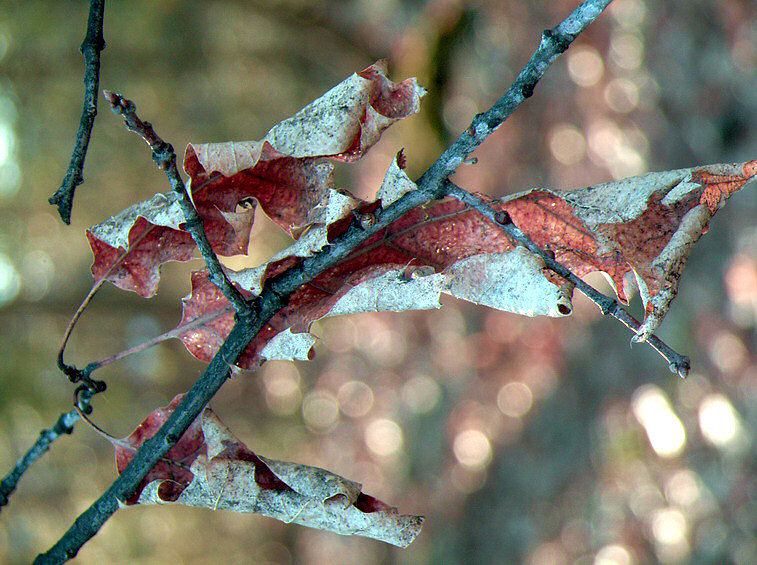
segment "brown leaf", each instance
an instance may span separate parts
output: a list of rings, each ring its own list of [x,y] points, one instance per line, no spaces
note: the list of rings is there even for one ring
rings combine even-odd
[[[295,333],[307,331],[312,322],[324,316],[368,311],[436,308],[441,291],[484,305],[532,316],[542,314],[557,316],[569,314],[572,288],[563,279],[545,271],[541,259],[522,248],[515,248],[502,231],[475,211],[455,200],[444,200],[410,212],[352,252],[348,257],[297,291],[244,352],[237,364],[243,368],[255,367],[265,359],[281,358],[273,339],[288,329]],[[627,302],[635,278],[648,313],[637,339],[646,339],[659,325],[670,306],[691,247],[705,231],[712,213],[707,202],[715,189],[720,194],[718,204],[754,176],[755,162],[738,165],[717,165],[649,174],[568,192],[537,189],[502,199],[492,205],[509,213],[514,222],[543,249],[554,251],[558,260],[580,277],[597,270],[608,274],[621,300]],[[175,332],[198,359],[209,361],[233,326],[233,314],[227,302],[202,271],[194,273],[192,295],[184,300],[184,316]],[[351,217],[330,224],[328,234],[313,232],[263,266],[232,274],[232,278],[246,293],[259,294],[264,280],[290,267],[348,227]],[[285,358],[307,359],[313,339],[302,339],[298,350],[288,333]],[[400,169],[394,164],[389,175],[407,191]],[[363,204],[356,213],[363,216],[371,214],[379,204]]]
[[[344,535],[362,535],[405,548],[420,532],[423,518],[419,516],[400,515],[394,507],[361,492],[361,485],[320,468],[268,459],[255,454],[233,435],[210,409],[206,408],[197,420],[165,458],[172,460],[177,457],[175,466],[184,472],[176,474],[169,463],[158,463],[129,503],[150,504],[176,503],[185,505],[258,514]],[[166,407],[155,410],[132,435],[134,446],[139,445],[156,432],[183,398],[180,394]],[[184,470],[190,464],[192,470]]]
[[[166,455],[164,459],[156,464],[141,482],[134,494],[124,502],[128,505],[137,503],[142,491],[148,483],[159,480],[164,482],[161,493],[165,500],[174,500],[185,486],[191,481],[193,476],[189,469],[196,457],[206,452],[202,428],[197,420],[185,432],[180,440]],[[183,395],[177,395],[168,406],[155,409],[127,438],[114,442],[116,465],[119,475],[130,462],[138,449],[160,429],[183,399]]]
[[[234,211],[239,201],[255,198],[269,217],[291,235],[298,235],[305,226],[314,223],[328,224],[345,215],[360,202],[354,198],[334,189],[332,177],[333,165],[322,158],[346,161],[358,160],[378,140],[382,131],[398,120],[418,113],[423,90],[412,78],[396,84],[385,77],[385,62],[379,62],[350,77],[288,119],[276,124],[261,141],[191,144],[186,149],[184,167],[191,179],[193,200],[208,225],[224,224],[221,213]]]
[[[217,254],[226,256],[246,253],[257,200],[274,221],[291,234],[298,235],[304,226],[313,223],[329,224],[346,214],[361,201],[333,188],[333,164],[321,161],[324,157],[344,161],[356,161],[379,139],[381,132],[397,120],[417,113],[423,91],[412,78],[396,84],[385,77],[385,64],[380,62],[347,79],[290,118],[274,126],[262,141],[200,144],[187,146],[184,162],[185,169],[190,175],[192,196],[210,243]],[[161,194],[131,207],[86,231],[94,256],[92,271],[96,282],[107,279],[120,288],[148,297],[157,293],[160,265],[171,260],[186,261],[192,257],[195,245],[190,235],[183,229],[184,219],[174,193]]]

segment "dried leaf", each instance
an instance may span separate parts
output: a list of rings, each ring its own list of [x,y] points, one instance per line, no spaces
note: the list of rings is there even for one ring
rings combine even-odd
[[[396,84],[385,77],[385,63],[379,62],[347,79],[288,119],[274,126],[261,141],[191,144],[186,149],[184,167],[191,178],[193,200],[208,225],[223,224],[222,212],[233,212],[239,201],[255,198],[269,217],[290,234],[296,236],[307,226],[314,223],[329,224],[349,213],[360,201],[345,193],[334,189],[332,177],[333,164],[321,161],[324,157],[344,161],[356,161],[378,140],[382,131],[398,120],[418,113],[423,90],[412,78]]]
[[[145,297],[153,296],[157,291],[160,265],[170,260],[185,261],[191,259],[195,246],[192,236],[181,228],[184,218],[175,193],[157,194],[150,199],[134,205],[103,222],[90,228],[85,232],[94,256],[92,271],[96,284],[105,278],[120,288],[136,292]]]
[[[230,432],[210,409],[206,408],[188,431],[167,455],[166,460],[155,466],[128,504],[177,504],[258,514],[344,535],[361,535],[406,548],[420,532],[423,518],[419,516],[399,515],[396,509],[361,492],[361,485],[320,468],[263,458],[251,451]],[[129,438],[136,447],[153,435],[167,419],[183,398],[179,394],[167,407],[154,410]],[[130,459],[127,452],[117,453],[119,473]]]
[[[190,176],[193,201],[204,222],[204,228],[215,253],[226,256],[246,253],[257,200],[274,222],[293,235],[299,235],[307,224],[317,223],[327,225],[348,214],[360,201],[347,193],[333,189],[333,164],[321,161],[324,157],[345,161],[356,161],[379,139],[381,132],[397,120],[417,113],[424,90],[412,78],[396,84],[385,77],[385,63],[380,62],[347,79],[290,118],[274,126],[262,141],[200,144],[187,147],[183,166]],[[195,244],[183,227],[184,219],[174,193],[166,193],[132,206],[86,231],[94,256],[92,271],[96,282],[107,279],[120,288],[148,297],[157,293],[160,265],[171,260],[186,261],[192,257]]]
[[[251,343],[238,362],[243,369],[259,365],[265,357],[261,352],[270,339],[282,331],[305,332],[320,317],[358,312],[434,308],[439,306],[439,294],[443,292],[480,304],[530,316],[539,315],[560,316],[570,314],[572,286],[545,269],[542,260],[522,248],[515,248],[502,230],[456,200],[445,200],[410,212],[348,255],[346,259],[294,293],[289,302]],[[543,249],[554,251],[557,259],[580,277],[592,271],[603,271],[612,280],[622,301],[629,300],[629,276],[635,277],[648,313],[637,339],[646,339],[659,325],[672,302],[690,248],[707,229],[713,200],[719,206],[755,173],[755,162],[738,165],[720,165],[649,174],[568,192],[537,189],[502,199],[492,205],[509,213],[515,223]],[[208,281],[203,271],[193,275],[193,292],[184,302],[184,315],[176,332],[195,357],[208,362],[233,326],[233,314],[224,297]],[[346,229],[350,218],[330,224],[327,231],[315,231],[262,266],[233,274],[231,278],[250,294],[259,294],[264,279],[284,271]],[[288,348],[287,357],[307,358],[312,343],[304,339],[298,352]],[[356,212],[361,217],[369,216],[379,203],[363,204]],[[406,186],[395,163],[388,174]]]

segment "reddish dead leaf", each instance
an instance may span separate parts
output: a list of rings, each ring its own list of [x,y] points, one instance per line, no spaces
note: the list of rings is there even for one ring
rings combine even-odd
[[[168,463],[159,463],[150,473],[131,503],[148,504],[176,503],[185,505],[258,514],[344,535],[361,535],[404,547],[413,541],[420,531],[423,519],[419,516],[399,515],[396,509],[377,499],[361,492],[361,485],[320,468],[268,459],[255,454],[233,435],[210,409],[207,408],[167,456],[170,461],[177,457],[175,466],[183,470],[188,466],[192,467],[179,476],[170,472]],[[135,446],[152,436],[181,401],[181,394],[167,407],[154,411],[133,434]]]
[[[125,290],[134,291],[144,297],[151,297],[157,292],[160,265],[169,261],[186,261],[192,258],[196,247],[192,236],[183,229],[184,219],[176,193],[156,194],[150,199],[134,205],[105,221],[86,230],[86,234],[94,256],[92,271],[96,284],[104,279]],[[252,223],[252,208],[239,213],[231,213],[224,215],[227,228],[221,229],[219,224],[206,227],[206,234],[214,250],[221,255],[233,255],[246,252]]]
[[[411,211],[355,250],[340,263],[294,293],[289,302],[256,337],[238,361],[240,368],[259,366],[263,359],[279,358],[274,340],[284,331],[306,332],[312,322],[324,316],[367,311],[436,308],[440,291],[479,303],[524,314],[569,315],[571,286],[557,276],[543,272],[539,259],[521,248],[516,249],[499,228],[456,200],[445,200]],[[597,270],[606,273],[613,282],[622,301],[627,301],[634,276],[648,312],[639,339],[645,339],[658,327],[676,293],[678,281],[691,248],[706,229],[712,214],[707,206],[698,204],[707,191],[722,185],[722,176],[727,174],[730,192],[738,181],[742,187],[754,171],[754,162],[743,165],[720,165],[649,174],[568,192],[539,189],[508,197],[492,205],[509,213],[514,222],[543,249],[554,251],[557,259],[580,277]],[[226,300],[201,271],[193,274],[193,293],[185,300],[182,321],[175,331],[196,358],[209,362],[233,326],[233,314]],[[263,267],[234,274],[232,278],[246,291],[258,295],[264,280],[296,264],[301,258],[283,253]],[[347,228],[351,217],[330,224],[324,244]],[[313,340],[302,340],[300,350],[287,349],[288,358],[306,359]],[[356,213],[370,215],[378,203],[362,205]],[[706,184],[713,178],[717,185]]]
[[[199,421],[195,421],[186,431],[180,440],[166,455],[163,460],[157,463],[142,481],[133,495],[127,500],[125,504],[136,504],[144,487],[150,482],[158,480],[162,481],[161,495],[166,500],[175,500],[183,489],[192,481],[193,477],[190,467],[197,456],[206,452],[205,440]],[[137,450],[160,429],[183,399],[183,395],[177,395],[168,406],[155,409],[129,436],[115,444],[115,456],[117,469],[120,474],[132,460]]]
[[[193,200],[208,225],[225,224],[222,213],[234,212],[239,201],[255,198],[269,217],[292,235],[298,234],[303,227],[312,223],[328,224],[343,216],[359,203],[356,199],[334,190],[332,178],[333,164],[321,161],[324,157],[344,161],[358,160],[379,138],[382,131],[399,119],[410,116],[418,112],[423,91],[412,78],[396,84],[385,77],[385,63],[379,62],[347,79],[290,118],[277,124],[261,141],[191,144],[186,149],[184,167],[191,179]]]
[[[385,63],[380,62],[347,79],[290,118],[274,126],[262,141],[201,144],[187,147],[183,166],[190,176],[192,196],[210,243],[217,254],[226,256],[246,253],[257,200],[274,222],[293,234],[299,234],[301,227],[314,222],[328,224],[349,212],[359,201],[345,193],[333,189],[332,164],[318,161],[325,157],[343,161],[356,161],[379,139],[381,132],[397,120],[417,113],[423,91],[412,78],[396,84],[385,77]],[[183,230],[184,219],[174,193],[166,193],[135,205],[86,231],[94,256],[92,271],[97,283],[105,278],[124,290],[132,290],[147,298],[157,292],[160,265],[170,260],[185,261],[191,259],[195,245],[190,235]]]
[[[543,261],[523,248],[516,249],[495,225],[456,200],[448,200],[411,212],[365,243],[337,265],[293,293],[287,304],[256,337],[236,362],[242,368],[253,368],[266,359],[282,358],[272,351],[279,348],[270,341],[289,328],[294,332],[307,332],[313,321],[325,316],[368,311],[439,308],[439,294],[443,292],[481,304],[529,315],[541,314],[558,316],[570,313],[571,288],[562,281],[556,285],[543,276]],[[174,332],[194,356],[206,362],[212,358],[234,325],[233,312],[224,296],[207,278],[205,270],[192,273],[192,294],[183,301],[184,310],[181,322]],[[267,264],[265,268],[235,274],[231,277],[246,291],[257,294],[265,279],[281,273],[302,259],[290,256]],[[350,219],[330,225],[330,239],[345,229]],[[288,358],[306,359],[311,342],[304,342],[305,349]],[[361,208],[361,213],[370,213],[375,204]]]

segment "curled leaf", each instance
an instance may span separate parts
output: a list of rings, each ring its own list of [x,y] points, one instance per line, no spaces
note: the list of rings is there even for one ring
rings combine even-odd
[[[384,62],[379,62],[353,75],[289,118],[275,125],[261,141],[191,144],[187,147],[183,166],[191,178],[193,200],[207,224],[225,224],[221,213],[234,211],[239,201],[255,198],[269,217],[290,234],[296,236],[307,226],[314,223],[328,224],[348,214],[360,201],[342,191],[335,191],[332,178],[333,165],[322,158],[345,161],[356,161],[377,142],[382,132],[394,122],[417,113],[424,90],[412,78],[398,83],[388,80]]]
[[[245,369],[256,366],[266,357],[260,354],[266,343],[281,331],[306,332],[313,321],[325,316],[383,310],[438,308],[440,293],[447,293],[480,304],[530,316],[539,315],[562,316],[572,313],[572,285],[545,269],[543,260],[511,242],[504,232],[477,212],[454,200],[444,200],[413,210],[364,243],[339,263],[294,293],[287,306],[276,315],[247,349],[237,364]],[[614,285],[621,301],[627,302],[630,296],[629,277],[635,278],[648,313],[637,339],[645,339],[659,326],[677,292],[679,280],[692,246],[707,229],[715,193],[718,207],[756,172],[755,162],[737,165],[719,165],[648,174],[567,192],[538,188],[491,203],[507,214],[541,248],[555,253],[556,259],[580,277],[594,271],[605,272]],[[183,320],[176,331],[190,351],[201,360],[209,361],[233,325],[233,314],[224,297],[208,284],[205,273],[194,274],[192,295],[185,300]],[[232,274],[232,279],[246,292],[258,295],[265,279],[282,272],[339,235],[353,219],[348,217],[314,231],[261,267]],[[407,188],[409,180],[395,161],[387,177]],[[380,203],[364,204],[354,212],[360,218],[369,217]],[[311,344],[305,339],[295,357],[306,358]]]
[[[423,517],[401,514],[394,508],[361,492],[361,485],[321,468],[263,458],[251,451],[227,429],[211,409],[206,408],[163,461],[154,467],[129,504],[175,504],[259,514],[283,521],[346,535],[358,535],[373,538],[402,547],[409,545],[420,532]],[[155,433],[182,400],[179,394],[168,407],[157,409],[139,426],[130,439],[136,447]],[[119,472],[130,459],[122,455]]]

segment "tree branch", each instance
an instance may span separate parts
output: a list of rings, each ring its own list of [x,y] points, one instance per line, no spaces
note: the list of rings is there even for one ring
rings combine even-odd
[[[137,134],[151,147],[153,160],[168,178],[172,188],[180,197],[180,203],[186,222],[185,227],[195,241],[208,268],[210,280],[221,290],[240,316],[247,316],[251,313],[247,301],[228,279],[222,266],[211,246],[203,228],[203,221],[193,204],[187,192],[186,187],[177,169],[175,152],[171,144],[166,142],[159,137],[150,123],[140,119],[136,113],[136,105],[130,100],[124,98],[119,94],[105,90],[104,95],[114,113],[123,117],[127,129]]]
[[[642,325],[623,308],[616,300],[601,293],[574,274],[564,266],[555,260],[554,255],[543,250],[519,229],[506,214],[491,207],[487,202],[456,185],[449,180],[445,182],[448,187],[448,194],[473,208],[496,224],[514,240],[544,259],[547,268],[574,284],[576,288],[596,304],[601,309],[603,315],[610,315],[614,317],[636,334]],[[689,358],[678,353],[653,334],[645,341],[652,347],[668,362],[670,370],[683,378],[687,376],[690,369],[690,362]]]
[[[476,115],[468,129],[453,143],[416,182],[420,189],[435,187],[439,190],[438,198],[445,196],[443,181],[455,171],[481,143],[503,123],[521,103],[532,95],[538,82],[555,59],[568,48],[574,39],[596,19],[612,0],[586,0],[559,25],[543,32],[541,42],[529,61],[503,96],[487,112]]]
[[[105,0],[91,0],[86,35],[80,49],[85,59],[85,73],[84,77],[85,89],[84,100],[80,122],[70,163],[61,185],[58,189],[49,199],[50,205],[57,205],[58,211],[64,223],[70,224],[75,189],[83,182],[83,169],[92,130],[97,113],[97,94],[99,89],[100,53],[106,47],[103,35],[103,27]]]
[[[13,469],[0,483],[0,509],[9,503],[9,497],[15,490],[22,476],[43,454],[47,452],[53,442],[63,435],[72,433],[74,424],[80,419],[79,412],[75,409],[61,415],[53,427],[41,431],[39,437],[31,447],[16,463]],[[79,397],[80,401],[80,409],[86,412],[89,408],[90,394],[84,394]]]
[[[202,376],[198,379],[169,419],[153,437],[145,443],[111,487],[80,516],[63,536],[48,552],[37,557],[34,563],[61,563],[73,557],[118,508],[119,502],[128,498],[148,472],[178,440],[229,376],[230,368],[252,339],[287,301],[291,293],[343,259],[355,248],[414,208],[445,195],[450,188],[443,182],[480,143],[502,123],[525,98],[531,95],[536,84],[552,61],[567,48],[570,42],[598,16],[611,0],[586,0],[560,25],[545,33],[538,48],[527,65],[507,92],[487,113],[478,115],[471,126],[431,167],[418,181],[418,190],[409,192],[385,209],[374,212],[377,221],[372,225],[362,227],[357,217],[346,231],[318,252],[282,274],[265,281],[261,294],[249,303],[251,315],[243,317],[237,314],[235,326]]]

